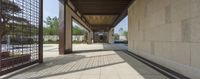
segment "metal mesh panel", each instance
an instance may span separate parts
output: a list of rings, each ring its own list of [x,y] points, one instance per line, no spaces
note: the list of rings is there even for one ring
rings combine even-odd
[[[26,66],[30,64],[38,62],[39,58],[38,59],[39,55],[39,25],[40,17],[39,19],[40,9],[40,0],[0,0],[0,39],[1,45],[0,43],[1,48],[0,53],[0,69],[1,75]]]

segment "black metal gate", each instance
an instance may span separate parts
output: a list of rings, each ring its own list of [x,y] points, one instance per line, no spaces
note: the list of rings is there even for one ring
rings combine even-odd
[[[42,0],[0,0],[0,75],[2,75],[13,71],[27,66],[36,63],[42,62]]]

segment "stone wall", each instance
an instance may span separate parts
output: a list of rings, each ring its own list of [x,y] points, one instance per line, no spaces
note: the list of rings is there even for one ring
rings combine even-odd
[[[146,58],[164,66],[174,70],[182,74],[192,78],[195,79],[200,79],[200,24],[200,0],[137,0],[129,7],[128,12],[128,19],[129,23],[128,28],[128,36],[129,44],[128,42],[129,51],[130,51]]]
[[[73,35],[72,37],[72,41],[84,41],[85,39],[85,35]]]
[[[59,36],[57,35],[44,35],[43,37],[44,41],[59,41]]]

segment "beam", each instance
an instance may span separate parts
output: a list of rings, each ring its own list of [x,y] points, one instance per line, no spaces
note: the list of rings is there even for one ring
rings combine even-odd
[[[103,25],[101,26],[93,26],[91,27],[93,31],[107,31],[111,29],[113,27],[111,26],[105,25],[107,26]]]
[[[114,27],[122,20],[128,15],[128,11],[126,10],[124,10],[121,15],[120,14],[114,22],[113,25]]]
[[[87,15],[85,16],[90,15],[120,15],[120,13],[83,13],[84,16]]]
[[[84,18],[86,21],[83,21],[87,23],[85,24],[88,24],[88,26],[90,26],[89,22],[88,22],[85,17],[80,17],[82,16],[82,13],[80,11],[77,7],[76,3],[75,5],[71,0],[69,0],[72,4],[73,6],[74,4],[74,8],[78,11],[79,11],[79,13],[81,16],[78,17],[80,18]],[[72,10],[73,11],[74,11],[68,4],[67,2],[67,4]],[[74,14],[79,15],[77,13]],[[81,20],[82,20],[83,19],[81,19]]]
[[[122,13],[121,11],[121,15],[117,18],[113,24],[114,27],[122,20],[128,15],[128,10],[129,6],[135,2],[135,0],[131,0],[128,5]]]
[[[65,4],[67,0],[59,0],[60,3]]]
[[[72,22],[73,20],[82,26],[84,27],[82,28],[85,28],[88,32],[92,31],[88,28],[85,27],[87,26],[85,26],[75,18],[73,16],[72,18]]]

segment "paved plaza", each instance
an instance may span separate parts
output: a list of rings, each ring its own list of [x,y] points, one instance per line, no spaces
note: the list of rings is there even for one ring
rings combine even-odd
[[[122,51],[121,50],[127,49],[127,46],[122,44],[88,44],[74,44],[73,47],[73,51],[75,51],[76,52],[72,54],[62,55],[62,56],[58,54],[58,45],[56,44],[47,44],[49,45],[44,45],[44,63],[33,67],[33,68],[28,69],[10,77],[8,78],[13,79],[168,79],[168,78],[151,68],[132,57],[128,55]]]

